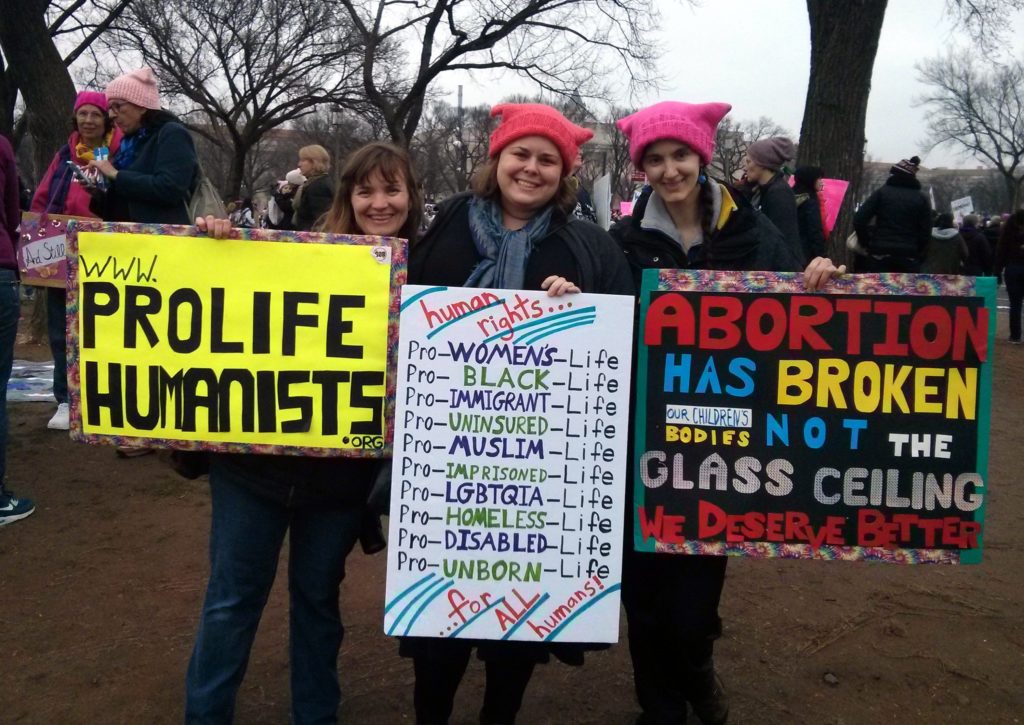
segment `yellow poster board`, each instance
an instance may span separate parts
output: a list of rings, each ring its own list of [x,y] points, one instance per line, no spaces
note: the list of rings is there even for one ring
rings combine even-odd
[[[380,456],[390,445],[388,406],[393,405],[393,376],[388,375],[389,333],[396,289],[406,273],[403,240],[238,229],[231,239],[215,240],[192,228],[83,222],[72,226],[69,243],[74,300],[69,300],[69,384],[72,400],[72,436],[78,439],[155,447],[317,455]]]

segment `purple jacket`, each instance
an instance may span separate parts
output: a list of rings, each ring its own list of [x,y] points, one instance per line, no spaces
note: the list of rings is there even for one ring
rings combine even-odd
[[[0,135],[0,184],[2,184],[3,196],[0,205],[0,268],[4,268],[17,270],[16,251],[17,230],[20,223],[19,189],[17,168],[11,143],[4,137]]]

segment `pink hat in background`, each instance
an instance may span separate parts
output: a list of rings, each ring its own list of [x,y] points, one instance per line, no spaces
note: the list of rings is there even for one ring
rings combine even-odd
[[[730,104],[716,102],[700,104],[693,104],[671,101],[665,101],[640,110],[618,121],[617,126],[630,141],[630,156],[634,166],[640,169],[644,151],[649,144],[662,140],[674,140],[685,144],[697,154],[705,166],[709,163],[713,152],[717,125],[732,108]]]
[[[159,110],[161,105],[157,81],[152,69],[148,67],[143,67],[137,70],[124,74],[114,79],[107,85],[105,93],[108,100],[119,100],[128,102],[146,109]]]
[[[551,141],[558,149],[563,163],[561,175],[566,176],[571,172],[573,163],[581,145],[593,137],[593,132],[571,122],[555,109],[543,104],[497,104],[491,110],[490,117],[501,116],[501,121],[490,137],[489,156],[493,159],[509,144],[518,139],[528,136],[541,136]]]
[[[102,92],[96,91],[87,91],[83,90],[78,93],[75,102],[73,111],[76,112],[84,105],[91,105],[97,107],[105,114],[108,112],[108,104],[106,95]]]

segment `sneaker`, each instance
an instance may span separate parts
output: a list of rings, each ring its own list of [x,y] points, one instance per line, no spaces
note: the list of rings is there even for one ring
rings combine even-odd
[[[35,507],[32,501],[27,499],[18,499],[10,494],[0,495],[0,527],[27,517],[35,511]]]
[[[717,673],[714,673],[712,687],[695,699],[690,699],[690,704],[695,714],[703,725],[724,725],[728,722],[729,704],[722,680]]]
[[[49,421],[47,425],[48,429],[65,431],[69,430],[69,403],[60,403],[55,413]]]
[[[1015,339],[1011,338],[1007,341],[1011,344],[1019,345],[1023,342],[1019,339]]]

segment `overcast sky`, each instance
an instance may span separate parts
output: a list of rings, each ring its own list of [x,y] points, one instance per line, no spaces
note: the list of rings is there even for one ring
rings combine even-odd
[[[798,135],[806,96],[810,51],[809,28],[805,0],[704,0],[699,8],[670,0],[656,0],[663,15],[663,67],[681,71],[665,73],[664,89],[641,100],[641,105],[667,99],[691,102],[722,101],[733,104],[731,117],[740,121],[766,115]],[[970,38],[953,30],[945,16],[943,0],[889,0],[875,65],[866,126],[867,152],[873,159],[890,163],[919,153],[924,165],[973,168],[980,164],[943,147],[926,154],[920,149],[926,133],[925,110],[912,104],[923,89],[916,79],[915,63],[943,52],[954,44],[967,45]],[[465,83],[465,104],[493,103],[494,80],[480,77],[475,81],[453,76],[443,81],[453,92],[449,102],[455,103],[454,89],[459,82]],[[1024,49],[1024,14],[1017,15],[1013,33],[1008,33],[1018,54]]]

